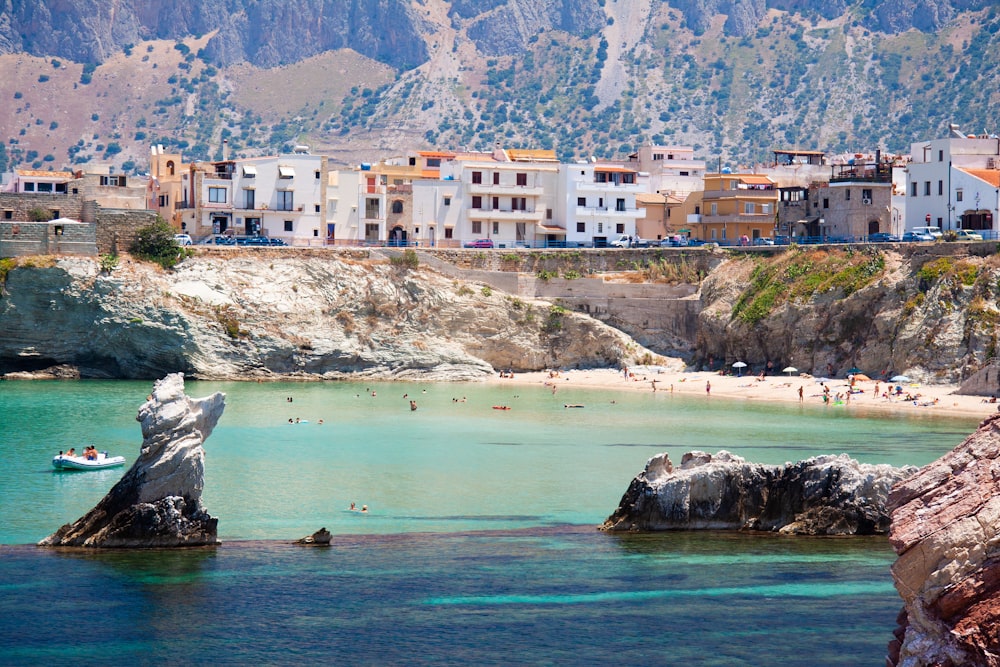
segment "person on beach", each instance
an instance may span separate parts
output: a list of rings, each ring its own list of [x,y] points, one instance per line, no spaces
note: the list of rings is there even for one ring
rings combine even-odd
[[[707,381],[706,384],[706,395],[710,395],[711,389],[711,385],[710,381]]]
[[[800,403],[804,401],[804,389],[802,385],[798,388],[798,398]]]

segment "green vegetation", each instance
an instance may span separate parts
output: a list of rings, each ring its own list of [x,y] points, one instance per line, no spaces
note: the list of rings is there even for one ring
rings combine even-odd
[[[419,258],[416,252],[412,249],[405,249],[401,255],[391,257],[390,262],[392,266],[414,270],[419,267]]]
[[[543,331],[549,334],[559,333],[563,328],[563,321],[566,310],[562,306],[556,305],[552,305],[549,309],[547,318],[542,327]]]
[[[18,261],[14,258],[2,258],[0,261],[0,288],[5,283],[9,272],[18,266]]]
[[[53,219],[52,211],[41,207],[35,207],[28,211],[28,220],[34,222],[46,222]]]
[[[99,258],[99,267],[102,273],[109,274],[118,266],[119,258],[117,254],[102,254]]]
[[[961,285],[970,286],[974,285],[979,275],[979,268],[967,260],[956,260],[951,257],[943,257],[930,261],[921,266],[917,273],[921,290],[925,291],[937,281],[946,281],[955,286]]]
[[[481,289],[481,294],[485,297],[489,298],[488,297],[492,296],[492,290],[490,286],[483,286]]]
[[[192,250],[178,246],[174,239],[174,230],[159,217],[154,224],[138,229],[137,237],[131,249],[132,254],[139,259],[155,263],[166,269],[170,269],[183,259],[191,255]]]
[[[876,249],[866,249],[862,252],[838,250],[819,250],[805,251],[794,249],[782,256],[771,258],[748,258],[743,261],[757,262],[750,276],[750,284],[734,305],[732,316],[747,324],[753,325],[768,317],[774,309],[787,301],[804,301],[816,294],[838,291],[845,297],[870,284],[884,272],[885,267],[883,254]]]
[[[232,309],[228,307],[218,307],[215,311],[217,320],[231,339],[237,339],[249,337],[249,332],[241,328],[239,321]]]

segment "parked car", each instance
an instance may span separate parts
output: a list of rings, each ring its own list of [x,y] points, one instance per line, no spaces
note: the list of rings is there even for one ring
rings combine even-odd
[[[773,246],[774,242],[771,238],[763,237],[760,237],[753,239],[753,246]]]
[[[286,246],[288,245],[284,240],[275,238],[270,238],[269,245],[274,246]]]
[[[198,241],[198,245],[235,245],[236,243],[235,237],[218,234],[213,234]]]
[[[923,227],[916,227],[911,230],[912,232],[917,233],[928,234],[932,236],[934,240],[940,239],[943,235],[942,231],[939,227],[935,226],[925,226]]]
[[[868,235],[867,239],[869,243],[886,243],[899,242],[902,240],[898,236],[888,233],[880,233],[882,232]]]
[[[609,244],[613,247],[623,248],[640,247],[649,247],[651,242],[638,236],[622,235],[617,239]]]
[[[494,243],[492,239],[487,238],[485,239],[477,239],[471,242],[464,244],[466,248],[494,248]]]
[[[687,245],[690,247],[698,247],[706,245],[708,243],[704,240],[695,238],[687,238]]]
[[[688,246],[688,240],[686,236],[680,235],[674,235],[663,239],[659,242],[661,247],[684,247]]]
[[[269,237],[259,236],[251,236],[249,237],[240,237],[236,239],[237,245],[243,246],[258,247],[269,246],[271,245]]]
[[[188,246],[193,245],[193,241],[190,235],[186,234],[174,234],[174,242],[181,246]]]
[[[921,242],[934,241],[935,237],[928,233],[912,231],[903,233],[902,242]]]
[[[955,232],[957,241],[982,241],[983,239],[982,235],[975,231],[964,229],[955,230]]]

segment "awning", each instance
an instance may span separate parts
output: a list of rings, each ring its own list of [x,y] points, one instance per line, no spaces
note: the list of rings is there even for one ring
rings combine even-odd
[[[295,177],[295,172],[293,168],[289,166],[279,166],[278,169],[279,174],[279,178],[283,178],[288,179]]]
[[[769,177],[761,175],[745,175],[739,177],[742,183],[750,185],[774,185],[774,182]]]
[[[257,177],[257,172],[256,167],[253,165],[243,165],[243,175],[246,177]]]
[[[565,234],[567,229],[557,226],[552,226],[541,224],[537,226],[542,230],[546,232],[553,233],[558,233]]]
[[[681,229],[677,230],[678,235],[679,234],[690,233],[690,231],[692,230],[684,228],[686,229]]]

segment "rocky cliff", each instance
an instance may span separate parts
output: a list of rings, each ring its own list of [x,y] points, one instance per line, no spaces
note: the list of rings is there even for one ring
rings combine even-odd
[[[259,250],[189,258],[169,273],[146,263],[126,261],[109,275],[102,274],[96,261],[83,259],[30,260],[8,272],[0,301],[0,372],[36,371],[58,365],[76,367],[82,377],[155,378],[174,371],[202,379],[381,377],[399,379],[472,380],[493,373],[495,368],[538,370],[550,367],[603,367],[649,354],[629,337],[597,321],[548,303],[521,300],[480,285],[454,281],[423,267],[409,268],[369,258],[367,252],[347,253]]]
[[[204,484],[204,444],[224,411],[224,395],[220,393],[201,399],[191,399],[184,394],[183,375],[175,374],[156,382],[149,398],[140,408],[137,419],[141,424],[143,439],[139,457],[125,475],[92,510],[72,524],[68,524],[40,542],[39,546],[128,547],[196,546],[217,543],[217,521],[202,508],[201,497]]]
[[[914,467],[898,468],[887,465],[861,464],[845,455],[817,457],[781,466],[753,464],[724,450],[713,455],[701,451],[684,454],[678,467],[674,467],[667,453],[650,458],[645,468],[631,483],[615,512],[604,523],[601,529],[612,531],[688,530],[695,529],[776,531],[785,534],[824,535],[860,535],[883,534],[889,531],[889,516],[885,503],[892,485],[916,471]]]
[[[1000,666],[1000,473],[1000,415],[983,421],[978,430],[952,451],[893,488],[888,504],[893,516],[890,540],[899,558],[891,569],[897,590],[904,601],[904,612],[900,617],[901,624],[890,646],[890,664],[911,667],[957,667],[961,665]]]

